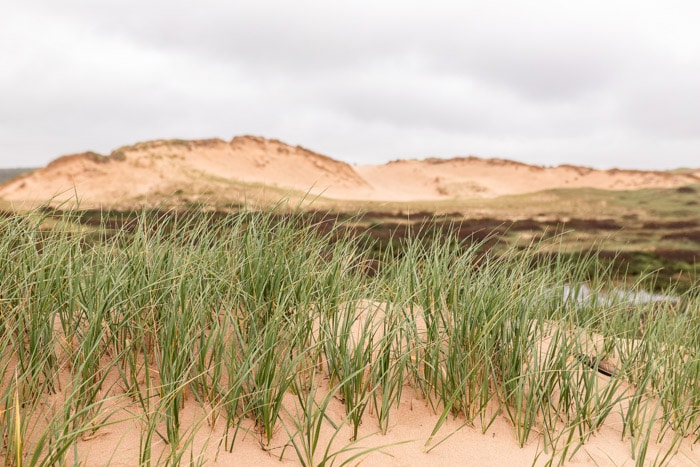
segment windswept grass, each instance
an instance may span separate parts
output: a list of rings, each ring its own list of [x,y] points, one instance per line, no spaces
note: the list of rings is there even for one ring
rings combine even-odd
[[[360,242],[342,234],[342,225],[320,227],[303,215],[243,211],[226,217],[143,214],[119,228],[88,232],[74,229],[70,212],[47,230],[43,212],[5,216],[0,222],[0,454],[5,465],[63,465],[81,461],[78,444],[126,418],[137,424],[140,436],[138,465],[200,463],[210,460],[193,443],[198,431],[223,425],[222,449],[234,452],[241,432],[255,432],[262,449],[274,451],[273,440],[283,437],[302,465],[329,465],[352,461],[375,450],[363,447],[359,429],[368,412],[376,413],[377,431],[387,433],[404,391],[413,390],[425,397],[437,416],[433,436],[424,441],[426,452],[441,444],[438,433],[449,416],[487,429],[498,415],[507,417],[521,446],[534,437],[542,439],[542,454],[552,465],[565,462],[614,415],[622,417],[624,436],[637,463],[668,461],[682,439],[700,440],[700,302],[697,284],[675,301],[633,304],[622,294],[611,293],[610,271],[597,264],[593,256],[551,256],[543,263],[540,249],[551,252],[556,242],[494,254],[448,235],[409,236],[386,250],[376,274],[366,274],[369,253]],[[661,438],[672,439],[671,448],[659,459],[647,459],[648,446]],[[194,404],[204,416],[202,425],[184,424],[184,408]],[[344,402],[345,416],[335,418],[326,410],[334,398]],[[349,426],[352,442],[339,445],[338,432]],[[321,435],[325,425],[334,435]]]

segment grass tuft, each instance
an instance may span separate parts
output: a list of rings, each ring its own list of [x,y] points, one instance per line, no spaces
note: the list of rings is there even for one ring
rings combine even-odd
[[[506,416],[521,447],[537,436],[550,465],[567,462],[613,415],[622,417],[622,433],[638,463],[647,462],[649,445],[670,438],[670,448],[651,461],[665,463],[673,458],[682,439],[700,440],[700,291],[697,286],[667,301],[643,301],[641,286],[654,278],[642,277],[625,292],[616,288],[611,268],[600,264],[596,255],[555,255],[557,238],[493,253],[484,247],[491,239],[464,241],[444,232],[408,236],[379,253],[349,235],[343,223],[330,224],[296,212],[243,210],[233,215],[142,212],[117,228],[104,219],[92,231],[77,227],[78,214],[66,212],[58,219],[41,210],[0,217],[0,458],[8,466],[81,463],[79,443],[126,419],[139,427],[140,439],[137,464],[205,463],[207,459],[195,441],[200,430],[222,428],[221,445],[230,452],[250,426],[265,450],[289,446],[303,466],[352,462],[383,448],[361,448],[362,428],[374,416],[375,429],[384,434],[398,418],[402,397],[409,389],[423,396],[437,416],[432,436],[424,444],[428,452],[447,439],[436,436],[450,416],[487,429],[499,415]],[[194,407],[204,418],[193,425],[185,421],[186,409]],[[341,400],[345,410],[342,420],[330,415],[329,407]],[[350,430],[350,444],[341,444],[338,434]],[[367,270],[377,260],[381,267]],[[321,434],[330,426],[331,437]]]

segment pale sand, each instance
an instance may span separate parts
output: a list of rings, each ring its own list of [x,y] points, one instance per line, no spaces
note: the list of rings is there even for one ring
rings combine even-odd
[[[524,446],[518,444],[513,426],[503,413],[496,413],[495,406],[491,406],[483,419],[477,417],[473,425],[467,423],[463,416],[450,416],[431,440],[431,434],[438,420],[438,414],[414,388],[407,384],[404,388],[399,406],[392,407],[388,432],[381,435],[374,405],[370,403],[363,418],[356,446],[361,449],[339,455],[336,465],[363,449],[384,446],[381,450],[363,455],[349,465],[376,466],[458,466],[465,465],[486,466],[499,465],[518,466],[543,465],[550,459],[551,450],[544,451],[543,424],[538,421]],[[250,419],[244,422],[232,452],[225,449],[225,422],[221,414],[211,427],[211,409],[205,410],[190,398],[181,415],[183,438],[194,432],[191,455],[206,461],[207,465],[300,465],[295,452],[289,442],[290,434],[296,431],[294,420],[299,409],[296,397],[288,392],[284,399],[284,409],[271,444],[263,449],[264,443]],[[123,419],[127,421],[100,429],[95,437],[78,443],[79,459],[87,465],[135,465],[138,461],[141,424],[137,420],[143,415],[138,405],[119,395],[119,380],[109,377],[115,385],[109,395],[116,396],[114,420]],[[629,436],[623,439],[621,410],[626,409],[624,397],[632,394],[631,388],[622,383],[618,393],[623,397],[596,433],[578,449],[575,443],[567,456],[566,465],[635,465],[633,443]],[[359,340],[361,329],[369,329],[381,333],[381,323],[387,311],[385,304],[363,299],[357,305],[352,332],[352,342]],[[351,423],[341,424],[345,418],[345,405],[334,395],[326,411],[329,418],[342,428],[331,444],[331,454],[351,444]],[[667,465],[682,466],[700,465],[700,446],[687,437],[678,444],[676,454]],[[582,329],[570,329],[565,332],[581,343],[580,350],[592,354],[600,352],[603,346],[603,336],[589,333]],[[658,461],[672,448],[672,431],[660,443],[650,442],[645,465]],[[316,458],[318,463],[335,432],[331,424],[324,422]],[[559,326],[551,322],[538,346],[542,357],[548,354],[549,338]],[[319,387],[316,400],[320,401],[328,392],[328,381],[324,372],[318,372],[316,381]],[[154,463],[167,447],[156,436],[153,451]],[[658,422],[651,431],[652,440],[656,439],[659,429]],[[417,324],[419,336],[426,330],[420,319]],[[617,353],[613,352],[609,363],[614,367]],[[482,421],[493,421],[484,432]],[[639,342],[619,342],[626,348]],[[606,377],[599,375],[601,387],[605,385]],[[161,424],[161,434],[166,431]]]
[[[426,448],[426,444],[438,418],[425,401],[415,396],[413,389],[406,387],[399,408],[392,412],[389,431],[385,436],[379,433],[376,415],[368,410],[361,426],[357,446],[364,448],[387,446],[380,451],[359,458],[349,465],[376,466],[459,466],[463,465],[486,466],[504,465],[515,466],[544,465],[549,457],[542,449],[543,437],[534,432],[524,447],[518,446],[511,423],[502,415],[498,415],[484,434],[478,426],[466,426],[463,418],[449,418]],[[220,443],[224,440],[224,422],[220,417],[212,430],[203,419],[203,410],[189,401],[182,414],[183,431],[200,424],[193,443],[193,457],[205,460],[207,465],[239,465],[243,466],[276,465],[300,465],[293,448],[288,445],[281,461],[283,446],[288,442],[288,435],[279,424],[269,448],[263,450],[260,436],[255,433],[249,421],[243,425],[249,432],[241,431],[232,452],[228,452]],[[86,465],[102,465],[129,466],[137,464],[139,451],[139,424],[131,420],[99,430],[96,437],[78,443],[79,459]],[[619,415],[611,415],[599,431],[567,461],[566,465],[635,465],[630,439],[621,440],[621,420]],[[682,441],[675,456],[668,465],[683,466],[700,465],[700,446],[693,446],[687,438]],[[671,440],[667,439],[660,444],[650,443],[646,464],[650,464],[662,452],[669,448]],[[350,443],[351,429],[346,424],[336,438],[331,453]],[[342,420],[345,412],[343,404],[334,398],[327,412],[336,423]],[[335,430],[326,422],[321,434],[317,462]],[[154,443],[154,462],[165,445],[157,437]],[[294,414],[295,398],[287,394],[285,404]],[[294,431],[290,416],[283,416],[284,422]],[[337,465],[349,457],[352,453],[338,457]],[[116,416],[133,417],[133,413],[122,412]]]
[[[567,166],[547,168],[498,159],[482,159],[474,157],[447,159],[401,160],[381,165],[352,166],[297,146],[290,146],[279,141],[243,135],[228,142],[219,139],[191,141],[154,141],[121,148],[113,152],[110,159],[85,153],[59,158],[44,168],[0,186],[0,198],[9,201],[32,201],[40,203],[52,198],[57,201],[73,199],[76,195],[86,203],[117,204],[136,200],[147,203],[149,199],[160,199],[173,193],[196,194],[235,199],[245,198],[246,190],[266,186],[281,190],[289,190],[341,200],[392,201],[442,200],[492,197],[558,188],[588,187],[611,190],[680,186],[700,182],[700,170],[679,173],[623,170],[595,170],[583,167]]]

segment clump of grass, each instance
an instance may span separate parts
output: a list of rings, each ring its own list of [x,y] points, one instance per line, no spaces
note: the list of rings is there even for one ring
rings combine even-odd
[[[376,253],[344,234],[343,224],[332,227],[295,211],[242,212],[232,215],[142,212],[117,230],[103,219],[96,233],[74,228],[75,212],[50,219],[44,210],[0,218],[0,455],[5,465],[81,463],[76,444],[128,415],[140,425],[139,465],[204,461],[204,453],[194,453],[197,430],[223,425],[225,450],[235,451],[239,432],[251,422],[265,450],[290,445],[304,466],[354,460],[374,450],[359,447],[360,427],[375,412],[380,432],[387,433],[407,387],[423,395],[438,417],[425,450],[435,449],[444,439],[436,436],[449,416],[487,428],[500,413],[509,420],[520,445],[539,435],[551,463],[562,463],[574,455],[614,412],[622,414],[623,432],[638,463],[647,460],[649,444],[669,436],[672,447],[654,461],[670,460],[682,438],[700,442],[700,302],[697,288],[668,303],[633,304],[614,290],[611,271],[596,262],[595,255],[542,257],[541,251],[556,248],[556,243],[489,253],[482,246],[437,232],[390,243],[375,275],[362,269]],[[197,406],[205,421],[195,426],[183,425],[183,408]],[[326,411],[334,398],[345,403],[345,418],[333,421]],[[348,425],[354,442],[338,447],[336,436]],[[324,426],[334,430],[330,440],[319,435]],[[293,394],[297,410],[284,405]],[[118,400],[128,411],[109,408]]]

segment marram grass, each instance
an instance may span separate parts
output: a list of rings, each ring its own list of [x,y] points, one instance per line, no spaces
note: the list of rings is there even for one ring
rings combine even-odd
[[[75,444],[119,422],[128,414],[140,426],[139,465],[207,463],[193,445],[194,434],[203,427],[183,424],[183,410],[188,403],[200,407],[209,425],[223,424],[226,433],[219,448],[234,452],[241,433],[251,422],[263,450],[282,432],[302,465],[331,465],[356,460],[371,452],[358,444],[358,427],[368,412],[377,414],[379,433],[388,430],[403,390],[421,393],[436,413],[435,435],[448,417],[461,417],[467,424],[478,420],[485,431],[498,414],[507,417],[520,444],[540,435],[543,455],[552,464],[564,463],[600,428],[609,415],[620,413],[631,452],[638,464],[671,460],[674,447],[658,459],[646,459],[647,447],[659,438],[700,440],[700,303],[697,286],[674,301],[633,305],[622,296],[603,292],[611,287],[610,272],[596,266],[588,256],[542,264],[538,246],[493,254],[449,237],[411,238],[384,255],[377,274],[366,274],[369,250],[341,234],[341,229],[320,229],[302,214],[244,212],[227,217],[142,214],[119,230],[101,229],[97,233],[71,229],[71,213],[48,230],[41,211],[3,217],[0,222],[0,453],[4,465],[63,465],[81,462]],[[333,397],[344,401],[345,418],[334,422],[325,411]],[[339,449],[331,446],[343,424],[352,428],[353,440]],[[326,423],[336,431],[330,440],[322,441],[321,428]],[[440,444],[439,436],[426,440],[426,451]],[[283,402],[290,394],[297,401],[294,409]],[[594,292],[576,295],[578,285]],[[656,437],[651,434],[653,424],[662,426]]]

